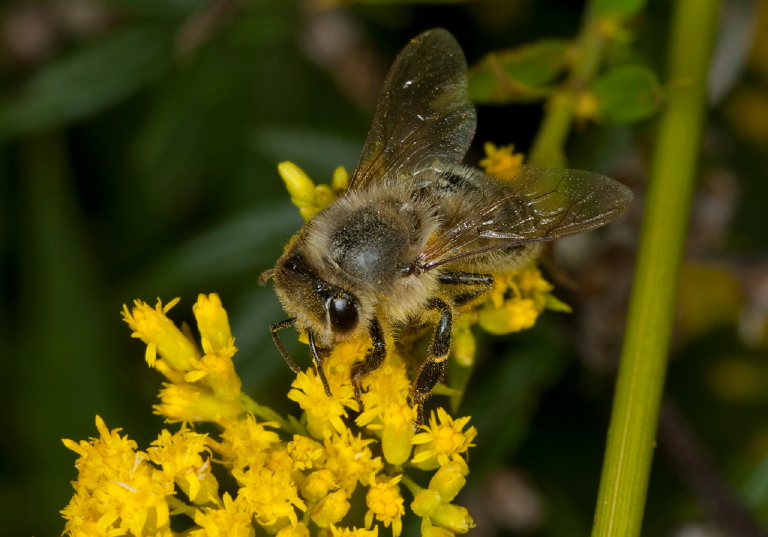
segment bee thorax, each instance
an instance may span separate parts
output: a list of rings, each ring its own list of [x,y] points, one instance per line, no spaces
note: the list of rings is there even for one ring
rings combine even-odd
[[[406,223],[396,215],[373,206],[367,206],[349,214],[346,219],[340,222],[329,238],[329,255],[345,273],[365,283],[375,285],[387,285],[400,275],[397,266],[401,265],[408,253],[411,243]]]

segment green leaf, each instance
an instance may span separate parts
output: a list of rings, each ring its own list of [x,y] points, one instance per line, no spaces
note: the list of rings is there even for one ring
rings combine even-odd
[[[603,120],[614,123],[633,123],[647,118],[658,110],[662,101],[662,92],[655,74],[648,68],[637,65],[625,65],[614,69],[599,77],[592,85],[590,89],[597,102],[596,116]]]
[[[0,105],[0,137],[21,133],[45,130],[75,121],[96,113],[127,98],[163,73],[171,64],[171,34],[165,25],[149,25],[137,28],[133,28],[111,36],[98,43],[91,44],[42,69],[27,85],[17,97],[6,101]]]
[[[489,54],[469,70],[469,96],[475,103],[502,104],[512,102],[528,102],[541,99],[550,93],[549,85],[561,74],[566,64],[570,41],[551,39],[539,41],[522,47]]]
[[[635,15],[645,6],[646,0],[594,0],[593,5],[593,12],[595,16],[602,17],[625,18]]]
[[[567,313],[572,313],[572,309],[571,306],[554,296],[555,295],[547,294],[546,297],[545,308],[548,310]]]

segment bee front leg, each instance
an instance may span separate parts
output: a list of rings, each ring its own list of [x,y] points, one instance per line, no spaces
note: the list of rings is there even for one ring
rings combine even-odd
[[[429,351],[427,359],[420,368],[412,386],[412,399],[417,411],[416,424],[419,425],[423,423],[423,406],[435,385],[443,378],[446,367],[446,361],[450,352],[453,317],[452,309],[447,303],[439,299],[433,299],[428,302],[427,307],[440,311],[440,316]]]
[[[279,336],[278,331],[289,326],[292,326],[297,322],[295,317],[270,325],[269,328],[274,342],[278,350],[290,368],[294,373],[298,373],[300,370],[288,353],[282,343]]]
[[[363,361],[354,365],[351,370],[351,382],[354,389],[354,395],[359,407],[360,412],[364,411],[361,399],[361,387],[360,385],[362,378],[379,368],[383,362],[386,356],[386,342],[383,330],[378,320],[374,317],[369,328],[369,332],[372,342],[372,348],[366,355]]]

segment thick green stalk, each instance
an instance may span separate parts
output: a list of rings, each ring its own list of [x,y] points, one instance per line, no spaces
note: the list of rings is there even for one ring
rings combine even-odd
[[[661,116],[653,161],[628,322],[618,378],[592,537],[635,537],[640,532],[655,439],[669,345],[675,310],[679,270],[683,253],[706,104],[706,80],[714,38],[719,4],[719,0],[677,0],[672,27],[667,104]]]

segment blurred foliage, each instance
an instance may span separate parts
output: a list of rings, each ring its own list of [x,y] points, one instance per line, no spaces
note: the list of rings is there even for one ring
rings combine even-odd
[[[528,148],[543,116],[541,103],[562,87],[583,15],[580,6],[558,0],[453,3],[363,2],[334,10],[318,10],[320,2],[131,0],[13,0],[0,6],[0,272],[5,406],[0,447],[0,535],[50,535],[64,527],[57,513],[70,498],[74,459],[59,439],[91,437],[95,413],[145,445],[153,438],[160,419],[147,417],[161,380],[144,365],[141,345],[131,340],[118,315],[123,302],[180,296],[188,306],[199,292],[219,292],[229,312],[239,350],[237,367],[247,390],[279,409],[292,375],[273,346],[266,327],[284,316],[271,289],[257,286],[258,275],[273,264],[287,238],[302,225],[276,172],[276,163],[292,159],[314,177],[328,179],[339,164],[353,169],[371,118],[378,88],[391,59],[407,40],[428,27],[444,26],[456,34],[471,63],[471,93],[480,106],[476,161],[482,140]],[[625,304],[653,114],[662,105],[663,83],[656,80],[666,52],[661,40],[670,14],[667,1],[596,0],[595,14],[628,19],[629,23],[610,30],[600,69],[580,93],[577,123],[564,148],[573,165],[609,173],[633,187],[638,200],[632,213],[600,234],[558,246],[556,264],[579,284],[557,294],[575,308],[572,315],[550,313],[529,332],[508,338],[485,338],[464,404],[479,430],[469,499],[480,535],[584,536],[591,526]],[[768,9],[754,5],[746,18],[725,10],[722,30],[755,36],[754,43],[719,51],[726,63],[743,67],[711,76],[729,89],[724,99],[713,103],[691,233],[690,256],[708,265],[692,265],[681,294],[680,325],[668,388],[720,472],[762,524],[768,523],[768,399],[765,394],[768,337],[768,264],[759,256],[768,242],[763,210],[768,191]],[[645,535],[674,534],[689,523],[711,527],[718,522],[687,483],[660,441],[645,520]]]

